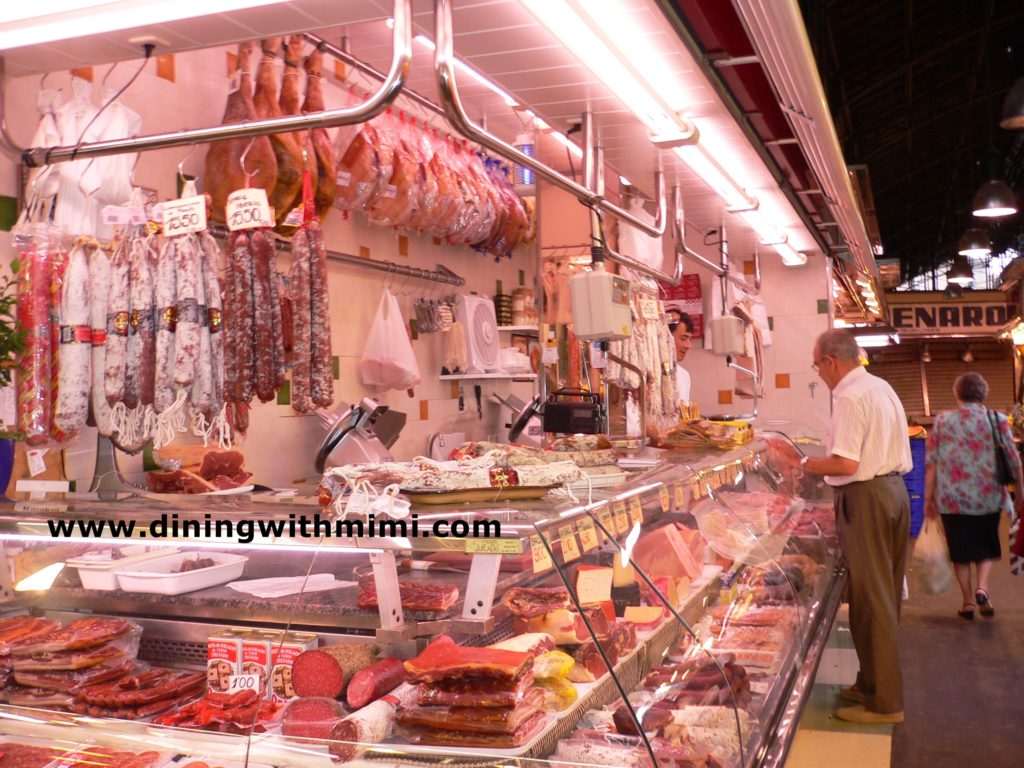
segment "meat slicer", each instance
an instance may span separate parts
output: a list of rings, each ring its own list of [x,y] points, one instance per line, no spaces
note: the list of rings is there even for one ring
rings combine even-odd
[[[392,457],[388,450],[396,441],[407,420],[406,414],[392,410],[372,398],[368,397],[351,406],[343,402],[337,412],[341,414],[329,430],[318,450],[315,461],[317,473],[323,473],[328,466],[340,466],[350,464],[386,462],[391,461]]]

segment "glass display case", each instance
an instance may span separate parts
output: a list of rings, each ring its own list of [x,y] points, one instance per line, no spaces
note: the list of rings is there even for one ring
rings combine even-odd
[[[384,532],[354,525],[371,521],[367,513],[340,516],[311,499],[248,495],[197,498],[148,495],[103,502],[85,497],[7,504],[0,514],[1,643],[7,668],[0,706],[0,740],[37,768],[90,762],[90,750],[119,752],[114,762],[136,768],[186,766],[378,764],[549,764],[754,766],[781,764],[837,607],[843,583],[830,504],[820,486],[775,471],[768,443],[760,439],[731,451],[711,454],[658,452],[617,486],[573,485],[538,499],[446,502],[414,508]]]

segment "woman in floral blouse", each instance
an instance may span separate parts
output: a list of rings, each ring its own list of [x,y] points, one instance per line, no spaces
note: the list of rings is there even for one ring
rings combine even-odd
[[[952,562],[963,596],[963,605],[958,615],[967,620],[973,620],[976,606],[983,616],[994,616],[994,608],[988,594],[989,576],[993,562],[1001,558],[999,531],[1000,514],[1004,511],[1011,515],[1022,512],[1024,493],[1017,493],[1016,502],[1012,504],[1006,488],[997,482],[994,434],[1001,440],[1012,463],[1017,485],[1021,489],[1021,463],[1005,416],[987,410],[983,403],[990,387],[982,376],[973,372],[960,375],[953,385],[959,408],[938,416],[928,439],[925,502],[926,515],[930,518],[941,516]],[[972,562],[977,572],[977,589],[972,593]]]

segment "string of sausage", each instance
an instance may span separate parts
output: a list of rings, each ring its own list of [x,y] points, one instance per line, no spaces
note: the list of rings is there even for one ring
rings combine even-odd
[[[101,435],[109,437],[113,434],[113,426],[111,420],[111,409],[106,397],[105,390],[107,323],[107,311],[110,291],[111,275],[110,259],[102,248],[92,250],[89,261],[90,291],[90,306],[92,357],[92,384],[91,397],[92,417]]]
[[[90,323],[89,270],[87,247],[91,250],[98,248],[98,243],[79,240],[74,246],[68,258],[60,306],[59,329],[60,348],[59,353],[60,367],[56,406],[53,418],[54,424],[58,432],[70,439],[77,435],[87,421],[91,381],[92,335]]]
[[[311,312],[310,316],[312,341],[311,360],[312,398],[314,405],[320,408],[331,407],[334,398],[333,387],[333,371],[327,262],[327,257],[323,233],[318,221],[314,220],[307,225],[310,231],[310,306]]]

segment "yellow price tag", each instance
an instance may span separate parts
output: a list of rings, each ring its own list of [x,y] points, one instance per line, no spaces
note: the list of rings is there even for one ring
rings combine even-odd
[[[615,520],[615,530],[618,535],[622,535],[628,532],[630,528],[630,522],[625,505],[622,501],[618,501],[613,504],[613,512]]]
[[[641,501],[639,496],[634,496],[630,498],[630,516],[633,523],[638,523],[642,525],[644,521],[643,512]]]
[[[670,508],[670,494],[667,486],[663,485],[660,490],[659,493],[660,502],[662,510],[665,513],[669,512]]]
[[[681,483],[677,483],[673,487],[675,504],[677,511],[681,511],[685,506],[685,491],[683,486]]]
[[[572,525],[568,525],[559,528],[559,532],[562,552],[564,562],[570,562],[580,557],[580,551]]]
[[[549,552],[537,534],[530,538],[533,569],[533,573],[539,573],[552,568],[553,564]]]
[[[701,484],[699,479],[691,480],[690,487],[691,499],[695,501],[701,499]]]
[[[493,539],[471,538],[465,540],[465,552],[471,554],[505,554],[516,555],[521,554],[522,550],[521,540],[517,539]]]
[[[613,537],[616,533],[616,528],[611,511],[608,507],[604,507],[597,513],[600,521],[605,531]]]
[[[578,521],[577,526],[580,542],[584,552],[589,552],[595,549],[599,546],[599,540],[597,531],[593,521],[588,516]]]

